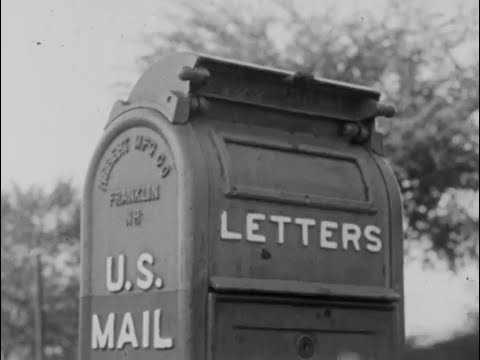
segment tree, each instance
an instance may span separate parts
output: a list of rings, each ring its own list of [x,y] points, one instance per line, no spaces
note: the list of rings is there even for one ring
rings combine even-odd
[[[407,251],[412,244],[423,244],[425,263],[439,257],[444,258],[453,269],[464,261],[478,258],[478,218],[465,203],[469,200],[478,206],[478,163],[479,159],[478,94],[478,79],[479,73],[478,50],[466,61],[460,61],[459,52],[478,43],[478,10],[460,9],[448,19],[421,10],[409,1],[392,1],[383,17],[361,12],[344,19],[334,16],[332,8],[316,12],[301,11],[300,3],[277,0],[263,1],[261,6],[269,11],[256,12],[249,8],[219,1],[196,3],[183,3],[181,11],[169,15],[175,30],[147,35],[145,39],[150,48],[150,52],[139,58],[140,67],[144,68],[166,53],[186,49],[285,69],[306,71],[318,76],[375,87],[383,92],[386,101],[394,103],[399,110],[395,120],[379,119],[378,125],[386,134],[386,146],[404,198],[406,221]]]
[[[42,308],[44,315],[44,349],[48,359],[73,359],[76,350],[78,315],[78,285],[80,214],[79,200],[73,187],[68,182],[59,182],[50,193],[34,186],[26,190],[15,187],[9,193],[2,191],[1,200],[1,294],[2,322],[1,326],[2,348],[8,360],[10,354],[24,353],[27,358],[33,358],[34,325],[33,310],[34,302],[32,291],[35,276],[34,257],[39,254],[42,266],[43,291]]]

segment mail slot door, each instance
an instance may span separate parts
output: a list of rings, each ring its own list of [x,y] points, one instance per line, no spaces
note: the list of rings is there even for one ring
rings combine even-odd
[[[392,345],[392,335],[393,313],[391,307],[385,304],[334,302],[314,300],[300,300],[292,298],[258,297],[243,297],[224,295],[211,295],[209,301],[211,309],[209,326],[212,334],[209,345],[210,360],[302,360],[306,359],[337,360],[388,360]]]
[[[382,171],[382,162],[366,149],[346,142],[338,136],[338,122],[322,118],[318,123],[304,117],[281,114],[272,115],[262,110],[237,109],[248,121],[237,120],[233,125],[212,107],[211,117],[203,120],[211,126],[209,137],[211,147],[207,147],[211,178],[210,192],[212,221],[209,236],[210,293],[209,300],[209,359],[265,359],[287,360],[294,359],[373,360],[396,359],[403,326],[402,284],[398,271],[398,235],[392,231],[398,227],[399,212],[390,206],[396,201]],[[294,120],[306,127],[292,134],[284,124]]]
[[[212,151],[215,155],[209,156],[212,168],[211,210],[213,225],[210,240],[211,262],[210,276],[222,280],[249,279],[253,282],[275,280],[350,286],[359,288],[370,287],[381,289],[393,289],[391,275],[391,254],[389,195],[375,159],[367,149],[350,144],[337,136],[338,123],[321,119],[314,121],[297,116],[277,114],[271,118],[270,127],[260,126],[253,120],[249,123],[232,123],[216,114],[212,108]],[[292,134],[282,124],[289,120],[299,123],[310,121],[310,127]],[[268,115],[266,111],[238,109],[248,119],[265,119]],[[322,131],[322,136],[314,136],[313,131]]]

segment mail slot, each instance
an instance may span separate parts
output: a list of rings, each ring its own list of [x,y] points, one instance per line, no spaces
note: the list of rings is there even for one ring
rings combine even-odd
[[[218,360],[290,360],[294,359],[365,360],[400,359],[404,339],[403,310],[403,244],[401,203],[396,181],[384,157],[381,134],[375,130],[375,117],[393,115],[393,109],[379,102],[379,93],[369,88],[192,53],[179,53],[161,59],[142,75],[126,101],[118,101],[114,106],[97,149],[93,155],[85,183],[82,228],[82,257],[80,351],[81,360],[133,359]]]

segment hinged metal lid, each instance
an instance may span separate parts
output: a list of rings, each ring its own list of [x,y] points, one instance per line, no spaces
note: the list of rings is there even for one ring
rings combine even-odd
[[[379,103],[379,92],[366,87],[314,77],[307,74],[290,72],[252,64],[192,53],[176,53],[160,60],[144,73],[133,89],[127,102],[117,102],[112,111],[109,122],[122,113],[132,107],[148,107],[158,109],[173,123],[184,123],[188,121],[193,111],[201,111],[207,109],[209,101],[224,101],[271,109],[277,111],[283,111],[321,118],[329,118],[343,121],[356,122],[380,116],[393,116],[395,108]]]

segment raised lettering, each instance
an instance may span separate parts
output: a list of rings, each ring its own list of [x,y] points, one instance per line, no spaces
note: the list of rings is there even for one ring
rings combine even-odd
[[[135,144],[135,148],[136,150],[140,150],[142,146],[143,140],[143,136],[141,135],[137,135],[136,137]]]
[[[138,203],[156,201],[160,200],[160,185],[151,185],[149,186],[144,186],[136,188],[124,189],[119,190],[115,191],[110,194],[110,207],[119,207]]]
[[[316,224],[315,220],[306,218],[296,218],[295,220],[295,224],[300,225],[302,229],[302,242],[303,246],[308,246],[309,242],[309,228],[310,226],[314,226]]]
[[[356,251],[360,251],[360,247],[359,240],[361,236],[361,230],[359,226],[355,224],[349,223],[344,223],[342,226],[342,241],[343,249],[347,251],[349,247],[349,243],[353,243],[354,247]]]
[[[171,170],[171,168],[168,164],[167,166],[164,166],[161,171],[161,174],[163,178],[167,177]]]
[[[100,180],[99,187],[102,191],[106,191],[109,184],[111,174],[115,166],[118,162],[125,154],[129,153],[129,145],[131,139],[127,138],[122,141],[113,147],[110,153],[109,157],[106,158],[103,166],[100,171]]]
[[[132,316],[130,312],[124,313],[124,315],[120,331],[118,336],[117,345],[117,349],[123,349],[125,345],[129,343],[134,348],[139,348],[138,340],[136,334]]]
[[[247,241],[256,242],[266,242],[266,239],[264,235],[262,235],[255,233],[255,232],[259,230],[259,225],[256,221],[264,221],[266,218],[265,214],[249,213],[246,218],[247,222],[246,225]]]
[[[163,153],[162,153],[157,157],[156,164],[158,168],[162,167],[165,162],[166,159],[166,155]]]
[[[155,310],[154,311],[154,337],[153,342],[155,350],[156,349],[169,349],[173,347],[173,340],[171,337],[163,338],[161,335],[161,309],[157,309]]]
[[[114,265],[114,261],[113,256],[107,257],[106,266],[106,285],[108,290],[113,293],[121,291],[123,289],[125,281],[125,255],[119,255],[117,263],[116,280],[113,279],[113,275],[114,271],[113,269]]]
[[[102,330],[100,319],[97,314],[92,314],[92,326],[91,333],[92,349],[114,349],[114,336],[115,314],[113,313],[109,313],[104,329]]]
[[[134,227],[139,227],[142,225],[143,217],[143,212],[144,211],[136,209],[138,210],[133,210],[128,212],[126,220],[126,226],[129,227],[136,226]]]
[[[366,226],[364,231],[364,235],[367,240],[367,242],[366,249],[371,252],[380,252],[382,248],[382,242],[380,238],[381,232],[380,228],[376,226],[372,225],[367,225],[369,226]]]
[[[337,249],[338,245],[336,241],[332,240],[331,241],[332,234],[333,236],[332,230],[336,230],[339,226],[338,223],[330,221],[322,221],[320,227],[320,244],[321,248],[330,249]]]
[[[143,319],[142,324],[142,347],[145,348],[149,348],[150,346],[150,311],[146,310],[148,311],[144,311],[142,315]]]
[[[221,215],[221,238],[225,240],[238,240],[242,239],[242,235],[239,233],[228,230],[228,216],[226,211],[223,211]]]
[[[145,278],[137,278],[136,283],[139,288],[143,290],[148,290],[153,286],[154,282],[154,277],[153,273],[150,269],[146,267],[146,263],[151,266],[154,262],[154,258],[151,254],[147,253],[142,253],[139,257],[137,262],[137,266],[138,270]]]
[[[278,226],[278,240],[277,240],[279,244],[283,244],[284,242],[284,228],[286,223],[291,223],[292,221],[291,217],[272,215],[271,214],[270,219],[271,221],[276,223]]]

